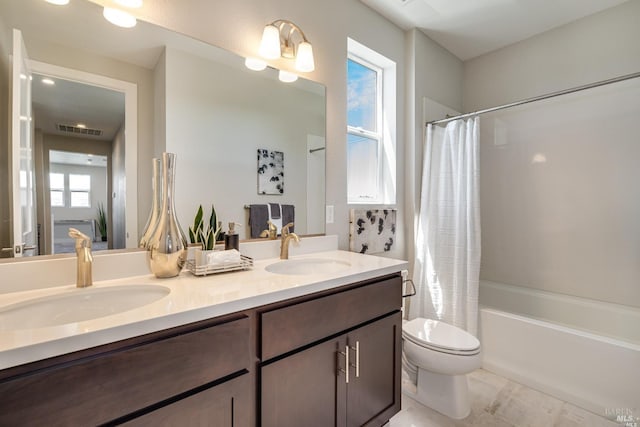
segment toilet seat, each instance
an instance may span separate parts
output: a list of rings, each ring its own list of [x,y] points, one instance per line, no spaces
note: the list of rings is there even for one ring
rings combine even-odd
[[[440,321],[429,319],[417,318],[403,324],[403,338],[419,346],[435,351],[454,355],[467,356],[477,355],[480,351],[480,343],[477,338],[465,331],[459,328]]]

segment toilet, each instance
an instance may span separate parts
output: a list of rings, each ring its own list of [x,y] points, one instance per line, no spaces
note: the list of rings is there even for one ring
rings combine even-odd
[[[469,415],[471,409],[466,375],[481,366],[480,342],[476,337],[459,328],[441,321],[421,318],[417,318],[403,323],[403,368],[412,383],[416,385],[415,389],[403,386],[403,392],[424,405],[454,419],[462,419]]]

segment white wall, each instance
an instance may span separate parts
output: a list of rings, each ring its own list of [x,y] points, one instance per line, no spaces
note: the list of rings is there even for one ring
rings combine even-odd
[[[407,31],[405,37],[407,65],[406,70],[406,91],[407,95],[406,124],[406,151],[404,159],[399,159],[399,168],[404,160],[406,208],[405,213],[405,234],[406,256],[412,269],[414,257],[413,239],[415,234],[415,219],[419,213],[425,124],[426,120],[441,118],[439,109],[432,112],[439,117],[425,116],[424,98],[435,100],[440,104],[457,111],[462,110],[462,87],[463,63],[451,53],[430,39],[420,31],[414,29]]]
[[[640,170],[635,163],[640,154],[635,123],[640,112],[637,80],[607,87],[575,97],[568,96],[482,118],[481,167],[482,231],[483,237],[481,278],[616,303],[640,306],[640,245],[639,241],[640,193],[635,183],[640,182]],[[640,11],[640,1],[633,1],[472,60],[465,63],[464,110],[473,110],[640,71],[640,26],[636,24]]]
[[[107,198],[111,200],[111,211],[109,216],[111,220],[108,224],[107,234],[110,234],[111,239],[111,248],[116,249],[126,248],[126,218],[125,214],[126,206],[126,196],[125,161],[125,136],[124,127],[121,127],[116,134],[112,143],[112,153],[111,157],[112,175],[112,194],[107,194]]]
[[[640,14],[640,0],[631,0],[617,7],[612,8],[465,62],[464,67],[464,111],[473,111],[610,78],[640,71],[640,26],[637,21]]]
[[[241,239],[248,238],[245,204],[269,202],[295,205],[295,232],[307,234],[306,217],[307,135],[324,135],[325,115],[324,99],[319,94],[280,82],[266,73],[258,74],[245,68],[237,68],[208,60],[168,47],[165,51],[166,65],[166,150],[177,154],[175,206],[181,225],[186,233],[200,204],[208,212],[212,203],[226,231],[228,222],[237,222],[243,226],[238,231]],[[284,193],[280,195],[259,195],[257,189],[257,148],[284,152]]]

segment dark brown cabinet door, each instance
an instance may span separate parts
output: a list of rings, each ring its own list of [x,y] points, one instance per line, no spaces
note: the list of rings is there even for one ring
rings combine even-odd
[[[383,425],[392,415],[400,410],[401,322],[401,313],[396,313],[346,334],[350,352],[350,379],[347,389],[347,426],[352,427],[368,425],[375,426]]]
[[[249,373],[238,377],[154,411],[124,424],[128,426],[146,426],[153,427],[168,426],[203,427],[207,426],[226,427],[249,427],[251,423],[251,413],[250,400],[252,391]]]
[[[336,386],[338,378],[336,374],[339,361],[336,355],[341,343],[337,340],[330,340],[261,367],[261,427],[328,427],[336,425],[336,402],[337,398],[344,399],[344,388],[339,392]]]
[[[382,319],[345,334],[335,339],[314,346],[262,367],[261,411],[263,427],[306,426],[310,427],[349,426],[383,426],[393,414],[400,411],[401,315],[397,312]],[[344,368],[346,361],[345,351],[349,351],[349,380],[347,384]]]

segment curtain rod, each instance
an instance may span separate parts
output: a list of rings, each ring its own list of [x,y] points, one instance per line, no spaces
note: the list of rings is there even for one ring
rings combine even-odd
[[[558,96],[572,93],[605,85],[640,77],[640,72],[629,74],[597,82],[576,87],[555,92],[522,100],[498,106],[463,114],[434,121],[426,122],[427,126],[431,124],[440,124],[449,122],[455,120],[474,116],[486,113],[534,102],[551,98]]]

